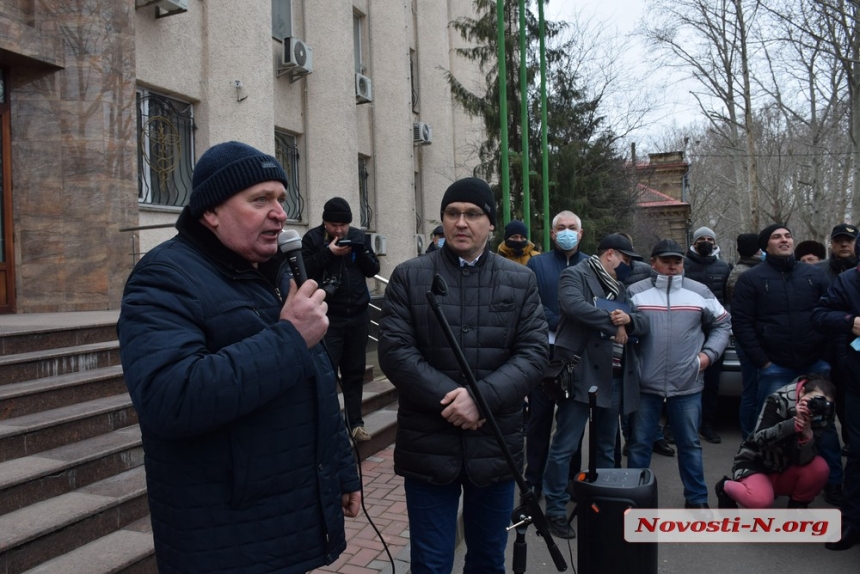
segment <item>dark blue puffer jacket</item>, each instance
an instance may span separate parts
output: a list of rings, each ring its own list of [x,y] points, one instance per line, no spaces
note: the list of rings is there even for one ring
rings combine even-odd
[[[844,373],[840,380],[856,393],[860,393],[860,354],[849,346],[856,337],[852,331],[855,317],[860,316],[860,267],[855,267],[838,275],[831,285],[826,295],[819,300],[813,312],[813,323],[818,330],[826,335],[834,352],[836,366],[839,373]]]
[[[278,318],[291,278],[280,256],[255,268],[222,245],[212,233],[190,217],[187,207],[177,224],[179,235],[152,250],[139,262],[126,284],[118,328],[125,379],[141,423],[148,491],[159,573],[301,573],[334,561],[346,547],[341,495],[360,487],[338,405],[334,375],[323,347],[308,348],[296,328]]]
[[[768,256],[763,263],[741,274],[733,290],[732,303],[732,327],[737,343],[744,351],[752,364],[760,368],[769,361],[781,366],[802,371],[820,359],[828,360],[825,354],[824,336],[813,329],[812,312],[820,297],[826,293],[829,282],[824,272],[815,266],[796,262],[794,257],[774,257]]]

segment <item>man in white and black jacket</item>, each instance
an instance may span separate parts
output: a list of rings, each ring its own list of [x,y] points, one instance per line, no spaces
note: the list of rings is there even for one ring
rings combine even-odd
[[[547,327],[534,273],[530,269],[488,251],[488,239],[495,220],[495,201],[488,183],[476,177],[455,181],[444,194],[440,212],[446,239],[442,248],[396,266],[387,287],[380,325],[379,354],[381,368],[399,391],[398,428],[394,454],[395,473],[403,477],[409,517],[412,571],[417,574],[452,571],[456,541],[458,506],[462,492],[467,550],[465,572],[505,573],[505,551],[514,497],[514,475],[471,393],[451,347],[426,297],[437,274],[447,282],[447,293],[436,297],[513,457],[521,469],[523,456],[523,398],[539,382],[547,360]]]
[[[352,214],[349,204],[343,198],[335,197],[324,203],[323,223],[307,232],[302,239],[302,253],[309,279],[314,279],[327,294],[329,327],[325,337],[325,343],[334,368],[339,369],[346,413],[352,436],[359,441],[369,440],[372,436],[365,430],[361,410],[362,392],[366,362],[366,349],[369,331],[369,308],[370,297],[366,279],[379,273],[379,262],[363,231],[350,226]]]
[[[721,356],[728,342],[731,328],[730,315],[706,286],[684,276],[684,251],[674,240],[664,239],[657,243],[651,253],[652,277],[632,285],[628,289],[631,302],[650,320],[650,333],[641,339],[639,408],[632,416],[633,441],[629,448],[628,468],[646,468],[650,466],[652,447],[661,413],[665,400],[668,422],[673,430],[678,451],[678,468],[684,486],[685,508],[708,508],[708,489],[705,483],[701,446],[698,434],[702,409],[701,395],[704,387],[704,370]]]

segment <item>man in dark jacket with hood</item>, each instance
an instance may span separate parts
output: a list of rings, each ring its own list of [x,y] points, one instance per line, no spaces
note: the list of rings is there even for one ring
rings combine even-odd
[[[754,431],[759,412],[758,405],[757,376],[757,366],[751,363],[740,346],[736,344],[735,351],[741,367],[742,383],[742,391],[739,412],[739,418],[742,434],[744,441]],[[732,269],[726,284],[727,297],[731,300],[735,285],[741,274],[762,263],[761,251],[758,245],[758,234],[752,233],[739,234],[736,240],[739,259]]]
[[[829,336],[835,351],[835,361],[839,368],[846,376],[840,381],[844,386],[845,416],[842,423],[847,429],[849,443],[852,447],[848,451],[845,467],[844,490],[840,507],[842,515],[842,537],[840,541],[826,544],[827,548],[833,550],[845,550],[860,542],[860,447],[860,392],[860,266],[841,274],[836,278],[825,296],[820,299],[813,312],[813,322],[816,328]]]
[[[766,254],[765,262],[742,274],[737,280],[732,297],[733,330],[736,341],[752,364],[757,366],[758,412],[764,405],[766,397],[802,375],[819,374],[827,378],[830,374],[830,365],[821,358],[826,356],[826,343],[824,335],[814,330],[812,323],[812,312],[821,297],[826,294],[829,282],[824,272],[816,266],[797,262],[794,255],[794,241],[790,230],[784,224],[772,224],[759,233],[759,246]],[[822,436],[820,451],[832,470],[824,492],[825,498],[830,504],[838,505],[842,491],[842,468],[839,443],[834,426]]]
[[[394,454],[395,472],[403,477],[409,518],[412,573],[451,573],[456,542],[458,507],[462,492],[465,540],[467,548],[464,571],[486,574],[504,573],[508,526],[513,508],[514,475],[476,403],[446,337],[425,296],[437,276],[447,282],[447,292],[436,297],[508,447],[521,469],[523,448],[522,403],[527,393],[540,380],[547,357],[547,328],[534,274],[525,267],[489,252],[488,241],[495,217],[494,197],[488,183],[475,177],[455,181],[443,195],[441,211],[446,240],[442,249],[397,265],[387,286],[380,324],[379,355],[381,368],[399,391],[398,428]]]
[[[194,169],[190,202],[177,220],[178,235],[145,254],[126,283],[118,329],[124,375],[138,417],[142,435],[151,518],[158,569],[161,574],[196,572],[227,573],[299,573],[334,562],[345,548],[344,515],[356,516],[360,506],[359,482],[337,400],[334,373],[320,343],[327,327],[325,295],[312,280],[297,289],[277,242],[286,218],[282,205],[289,180],[276,159],[238,141],[214,145],[200,159]]]
[[[702,226],[693,233],[691,245],[685,256],[684,276],[707,286],[717,299],[721,305],[726,305],[726,283],[732,268],[719,258],[719,248],[716,243],[716,235],[712,229]],[[718,405],[720,373],[722,369],[723,355],[716,360],[704,371],[704,387],[702,393],[702,419],[699,433],[706,441],[716,444],[721,443],[721,438],[713,427]]]
[[[853,225],[843,223],[835,226],[832,230],[831,237],[830,257],[816,265],[826,272],[832,282],[840,273],[857,266],[858,262],[855,250],[858,234],[858,228]]]
[[[350,226],[352,214],[349,204],[343,198],[335,197],[324,203],[321,225],[309,230],[302,239],[302,253],[308,276],[316,281],[325,292],[330,324],[325,337],[325,344],[334,367],[339,368],[346,415],[352,436],[358,441],[368,441],[372,436],[365,430],[361,409],[369,325],[369,310],[370,294],[365,280],[379,273],[379,262],[363,231]]]

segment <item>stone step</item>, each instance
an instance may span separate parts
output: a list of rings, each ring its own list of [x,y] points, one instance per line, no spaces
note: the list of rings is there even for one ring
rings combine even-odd
[[[397,389],[386,379],[376,379],[365,383],[363,386],[362,401],[362,415],[363,417],[370,413],[386,406],[396,400],[397,396]],[[344,405],[343,396],[339,386],[337,394],[340,408],[343,412]]]
[[[386,406],[364,416],[365,423],[364,427],[367,432],[371,434],[371,439],[367,441],[355,443],[358,449],[359,460],[364,460],[368,457],[394,443],[397,429],[397,403],[395,402]]]
[[[0,316],[0,356],[109,341],[117,339],[116,328],[116,321],[118,317],[118,311],[101,311],[99,312],[31,314],[9,315]]]
[[[122,367],[117,365],[109,367],[78,372],[15,383],[0,385],[0,420],[22,416],[71,404],[126,392]]]
[[[139,427],[134,425],[119,430],[32,455],[0,463],[0,515],[2,515],[107,478],[143,464],[143,452]]]
[[[154,545],[148,516],[124,528],[26,571],[24,574],[157,574],[157,567],[154,554]],[[136,525],[145,525],[148,530],[142,530],[143,526]]]
[[[146,516],[148,512],[144,467],[138,467],[115,476],[48,500],[23,508],[0,517],[0,572],[7,574],[18,574],[54,558],[73,551],[90,542],[94,541]]]
[[[0,356],[0,385],[16,383],[82,371],[108,367],[120,364],[119,341],[114,340],[103,342],[45,350],[27,352]]]
[[[96,399],[28,415],[0,421],[0,462],[31,455],[136,424],[138,420],[129,395],[124,394]]]

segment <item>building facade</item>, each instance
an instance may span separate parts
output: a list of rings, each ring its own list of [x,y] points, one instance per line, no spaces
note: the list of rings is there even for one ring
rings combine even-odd
[[[478,91],[483,79],[473,63],[457,56],[454,49],[466,45],[449,24],[455,18],[472,15],[472,0],[5,0],[0,6],[0,193],[0,313],[78,311],[118,308],[125,279],[140,255],[174,234],[172,225],[190,195],[191,175],[196,158],[215,143],[238,139],[279,157],[290,177],[287,225],[301,233],[320,223],[323,203],[333,196],[345,197],[353,208],[355,226],[364,227],[382,257],[381,275],[388,277],[397,263],[416,255],[438,220],[441,195],[452,180],[471,174],[483,133],[480,125],[454,106],[444,75],[446,70]]]

